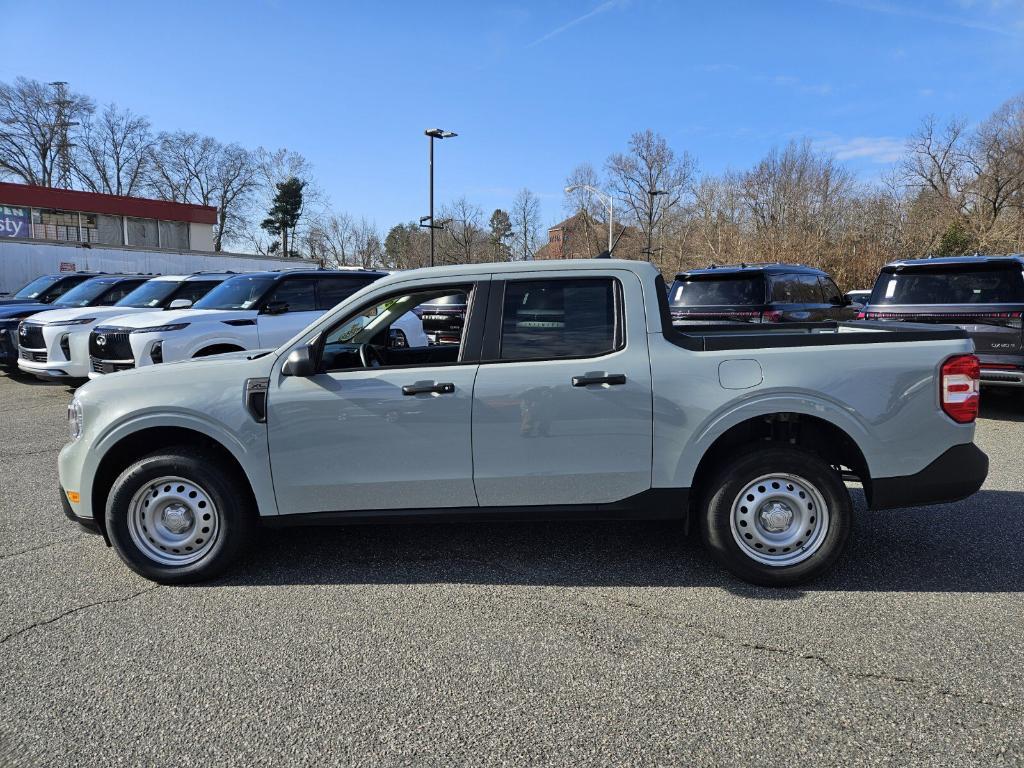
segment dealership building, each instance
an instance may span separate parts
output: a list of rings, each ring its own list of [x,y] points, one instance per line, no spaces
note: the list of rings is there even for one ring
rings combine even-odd
[[[18,239],[122,247],[187,251],[213,251],[213,227],[217,220],[216,207],[0,182],[0,239]]]

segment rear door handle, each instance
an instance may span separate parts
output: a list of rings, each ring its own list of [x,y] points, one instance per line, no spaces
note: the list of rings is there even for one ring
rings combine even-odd
[[[440,394],[450,394],[455,391],[455,387],[454,383],[436,383],[432,384],[418,384],[404,385],[402,388],[402,394],[406,396],[411,396],[421,394],[435,393]]]
[[[624,374],[606,374],[604,375],[596,375],[574,376],[571,381],[573,387],[583,387],[596,384],[621,385],[625,385],[627,379]]]

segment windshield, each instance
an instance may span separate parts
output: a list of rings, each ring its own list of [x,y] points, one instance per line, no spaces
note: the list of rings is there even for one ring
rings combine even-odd
[[[117,302],[115,306],[139,308],[155,308],[163,306],[164,302],[171,296],[181,283],[168,280],[154,280],[144,283]]]
[[[882,272],[871,294],[870,305],[1019,303],[1024,301],[1024,280],[1020,267],[1015,265],[956,265],[943,268],[928,268],[912,269],[901,272]]]
[[[762,305],[765,300],[765,284],[760,275],[742,275],[737,277],[707,278],[703,277],[694,279],[686,277],[675,280],[670,290],[670,303],[672,307],[717,306],[743,306]]]
[[[51,305],[54,307],[77,308],[91,306],[114,285],[114,281],[93,279],[86,281],[67,292]]]
[[[23,299],[38,299],[52,286],[60,279],[60,276],[54,276],[50,275],[37,278],[21,289],[14,295],[14,298]]]
[[[270,276],[238,276],[226,280],[193,305],[194,309],[235,310],[243,310],[254,309],[257,304],[266,292],[275,282],[275,278]]]

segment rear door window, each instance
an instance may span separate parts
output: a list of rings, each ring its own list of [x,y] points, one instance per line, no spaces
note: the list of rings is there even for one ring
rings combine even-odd
[[[816,275],[787,274],[772,277],[772,303],[790,303],[799,304],[814,303],[819,304],[823,302],[821,289]]]
[[[532,281],[512,281],[506,284],[501,327],[500,360],[527,360],[590,357],[606,354],[622,347],[624,343],[615,279],[610,278],[585,279],[556,279]]]
[[[365,278],[344,277],[346,278],[323,278],[318,283],[318,308],[324,310],[330,309],[346,299],[372,281]]]
[[[697,276],[680,278],[674,281],[670,291],[670,305],[674,307],[719,306],[755,306],[764,304],[765,298],[764,282],[762,275],[743,275],[716,277]]]
[[[286,278],[276,286],[268,298],[266,303],[275,302],[282,302],[287,303],[289,312],[315,311],[316,307],[316,278]]]
[[[820,285],[824,295],[824,299],[826,303],[839,304],[843,303],[844,299],[842,294],[837,285],[830,277],[820,277]]]
[[[871,305],[936,304],[966,304],[1017,303],[1024,302],[1024,280],[1020,266],[1015,265],[971,265],[910,269],[899,271],[882,272],[872,291],[870,301]]]

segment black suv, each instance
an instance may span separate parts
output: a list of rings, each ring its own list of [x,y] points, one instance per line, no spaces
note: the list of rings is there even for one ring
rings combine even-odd
[[[65,273],[56,275],[47,275],[36,279],[15,294],[14,298],[0,305],[0,366],[12,373],[17,372],[18,346],[23,340],[18,338],[18,327],[23,318],[46,310],[90,306],[108,306],[115,303],[140,284],[148,280],[152,276],[120,275],[107,275],[95,273]],[[37,294],[34,299],[29,294]]]
[[[669,303],[674,323],[720,323],[724,321],[755,322],[805,322],[855,319],[856,312],[828,274],[821,270],[801,265],[775,264],[743,264],[692,270],[678,274],[669,291]]]
[[[1024,255],[926,258],[893,262],[883,267],[869,299],[860,316],[865,319],[950,324],[966,330],[973,339],[981,365],[981,382],[986,385],[1016,387],[1024,387],[1024,339],[1022,335],[1022,316],[1024,312]]]

